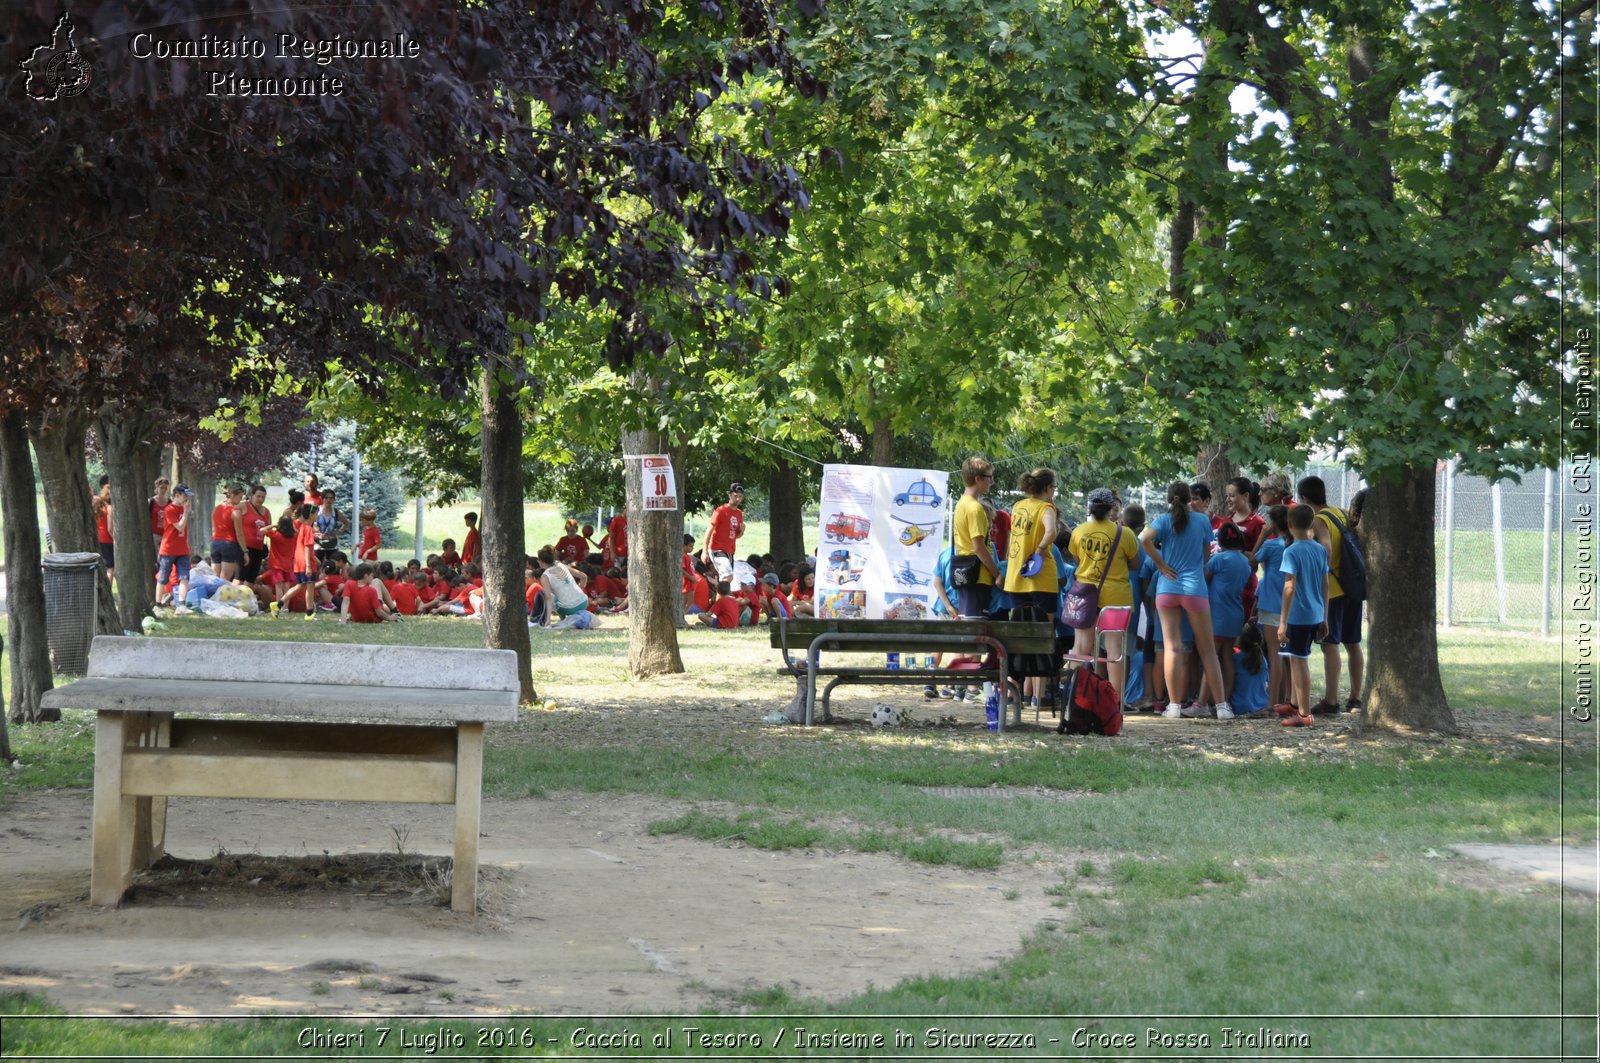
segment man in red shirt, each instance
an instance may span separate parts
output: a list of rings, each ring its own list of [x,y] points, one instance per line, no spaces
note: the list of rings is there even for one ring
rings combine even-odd
[[[376,588],[372,585],[373,567],[363,562],[354,569],[351,579],[344,588],[341,622],[375,623],[390,619],[392,614],[384,605]]]
[[[445,539],[442,544],[439,559],[442,564],[455,568],[459,568],[463,562],[461,555],[457,553],[455,539]]]
[[[702,557],[707,564],[714,566],[719,580],[732,580],[733,562],[738,540],[745,531],[742,509],[744,490],[742,484],[735,481],[728,489],[728,502],[714,509]]]
[[[464,521],[467,526],[468,530],[461,548],[461,564],[466,565],[478,560],[481,554],[481,538],[477,527],[478,517],[477,512],[470,512],[464,515]]]
[[[172,501],[167,504],[163,514],[163,526],[155,591],[155,599],[158,604],[166,604],[170,601],[182,602],[187,595],[190,558],[187,537],[188,520],[191,511],[193,495],[186,485],[180,484],[174,490]],[[176,573],[178,584],[175,599],[164,598],[163,593],[167,588],[169,577]]]
[[[314,510],[321,508],[323,497],[323,492],[320,486],[318,478],[315,474],[307,474],[304,481],[305,489],[304,501],[312,506]]]

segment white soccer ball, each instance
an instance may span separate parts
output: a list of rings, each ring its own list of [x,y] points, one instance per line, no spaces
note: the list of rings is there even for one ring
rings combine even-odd
[[[901,717],[899,711],[893,706],[880,703],[873,708],[870,717],[870,722],[873,727],[898,727],[901,723]]]

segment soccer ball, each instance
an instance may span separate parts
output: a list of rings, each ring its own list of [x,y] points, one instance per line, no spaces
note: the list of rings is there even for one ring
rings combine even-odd
[[[870,722],[873,727],[900,727],[901,719],[899,711],[891,705],[879,703],[873,709],[870,716]]]

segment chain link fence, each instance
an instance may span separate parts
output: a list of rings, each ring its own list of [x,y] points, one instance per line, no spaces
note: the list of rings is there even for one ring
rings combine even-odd
[[[1484,625],[1549,633],[1561,624],[1563,615],[1576,616],[1558,592],[1564,545],[1570,559],[1578,545],[1572,522],[1582,497],[1562,487],[1571,483],[1571,465],[1555,470],[1531,470],[1521,474],[1520,483],[1508,480],[1493,484],[1481,477],[1458,474],[1453,462],[1440,462],[1436,470],[1434,524],[1436,552],[1437,606],[1440,625]],[[1363,483],[1354,471],[1341,465],[1311,465],[1294,476],[1320,475],[1327,485],[1329,504],[1344,508]]]

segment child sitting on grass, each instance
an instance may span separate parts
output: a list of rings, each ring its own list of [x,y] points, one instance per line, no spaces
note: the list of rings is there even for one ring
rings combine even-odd
[[[364,562],[356,566],[345,586],[342,598],[341,623],[375,623],[398,618],[383,602],[378,590],[373,584],[374,567]]]

